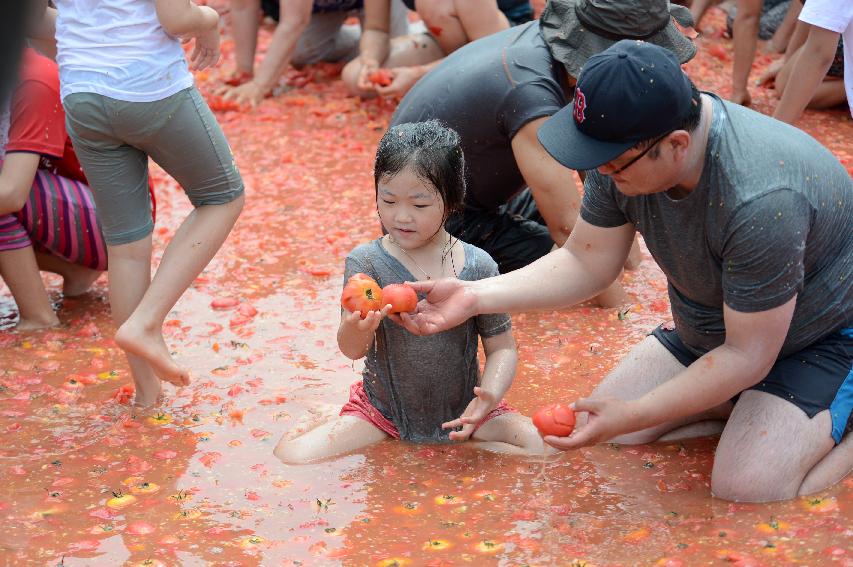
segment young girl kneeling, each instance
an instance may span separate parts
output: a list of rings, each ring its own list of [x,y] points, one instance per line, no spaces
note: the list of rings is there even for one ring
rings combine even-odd
[[[289,464],[307,463],[360,448],[389,437],[423,443],[439,443],[472,439],[485,449],[518,454],[542,453],[542,442],[530,420],[514,411],[503,400],[516,372],[517,354],[508,314],[479,315],[449,331],[432,336],[416,336],[386,318],[390,305],[379,311],[370,311],[363,320],[358,312],[343,311],[337,339],[342,353],[355,360],[367,356],[362,380],[350,386],[350,399],[336,418],[296,438],[283,437],[274,451],[277,457]],[[358,272],[369,274],[382,287],[394,283],[454,276],[462,279],[475,280],[498,275],[497,265],[485,251],[450,236],[443,227],[448,215],[462,208],[465,189],[463,155],[458,134],[435,121],[396,125],[380,140],[374,170],[377,210],[387,235],[354,249],[346,259],[345,281]],[[486,356],[485,371],[481,377],[476,349],[481,336]]]

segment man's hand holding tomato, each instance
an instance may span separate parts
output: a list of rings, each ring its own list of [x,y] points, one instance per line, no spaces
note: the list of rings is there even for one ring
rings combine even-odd
[[[577,426],[571,435],[567,437],[557,437],[549,434],[543,438],[545,443],[559,450],[570,450],[593,445],[609,441],[622,434],[642,430],[650,425],[643,417],[642,400],[621,400],[611,398],[607,399],[579,399],[572,405],[578,416]]]
[[[405,313],[390,316],[391,319],[416,335],[427,335],[455,327],[477,314],[477,300],[475,295],[468,290],[467,285],[472,282],[466,282],[453,278],[437,280],[428,280],[408,283],[417,293],[427,293],[426,301],[420,301],[414,314]]]
[[[466,441],[473,433],[477,425],[498,405],[499,401],[493,393],[479,386],[474,388],[475,397],[469,403],[462,415],[458,418],[442,424],[442,429],[454,429],[461,426],[460,431],[454,431],[450,432],[449,437],[452,441]]]

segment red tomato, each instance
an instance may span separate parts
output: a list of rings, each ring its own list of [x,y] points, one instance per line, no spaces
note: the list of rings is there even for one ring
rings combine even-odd
[[[565,437],[571,434],[575,425],[575,414],[573,410],[565,405],[557,403],[546,406],[535,413],[532,419],[533,423],[539,432],[541,436],[552,435],[559,437]]]
[[[394,313],[409,312],[413,312],[416,308],[418,302],[418,298],[416,293],[412,287],[406,284],[390,284],[382,289],[382,295],[383,305],[391,305],[392,307],[390,312]]]
[[[378,69],[371,72],[368,76],[368,80],[372,83],[376,85],[382,86],[386,86],[390,85],[393,81],[393,77],[390,71],[386,69]]]
[[[362,318],[365,318],[368,312],[374,310],[379,310],[383,307],[382,298],[382,290],[375,280],[363,273],[357,273],[348,280],[344,287],[341,299],[341,304],[343,308],[351,312],[359,311]]]

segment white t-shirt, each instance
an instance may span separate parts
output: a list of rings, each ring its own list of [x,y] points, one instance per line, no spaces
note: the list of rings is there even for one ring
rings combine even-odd
[[[807,0],[799,16],[800,21],[841,34],[843,42],[844,64],[844,78],[848,104],[853,116],[853,0]]]
[[[192,85],[193,81],[180,41],[168,35],[161,26],[157,17],[154,0],[57,0],[56,36],[58,49],[57,60],[59,67],[62,99],[72,93],[89,92],[129,102],[150,102],[164,99]]]

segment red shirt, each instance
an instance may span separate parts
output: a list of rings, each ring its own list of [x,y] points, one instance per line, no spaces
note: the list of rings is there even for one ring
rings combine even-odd
[[[40,154],[41,158],[39,167],[65,177],[88,184],[65,128],[65,117],[59,94],[58,68],[55,62],[28,47],[24,52],[20,74],[20,82],[15,91],[11,104],[10,127],[6,152],[28,152]]]
[[[57,63],[31,48],[25,48],[20,70],[19,83],[14,93],[10,109],[10,126],[5,153],[20,152],[40,154],[39,168],[88,185],[86,178],[65,128],[65,116],[60,97],[60,87]],[[149,175],[149,187],[152,204],[152,217],[155,217],[156,205],[153,189],[153,183]]]

